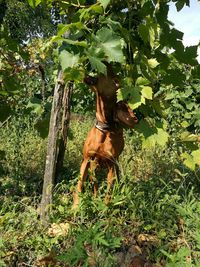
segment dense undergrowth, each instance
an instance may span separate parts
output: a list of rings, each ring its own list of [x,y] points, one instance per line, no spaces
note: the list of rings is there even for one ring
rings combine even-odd
[[[39,219],[37,210],[41,195],[46,145],[46,141],[39,136],[29,119],[16,118],[0,129],[1,142],[0,148],[0,266],[103,266],[130,266],[131,257],[138,254],[147,261],[147,266],[175,266],[179,267],[200,266],[200,176],[198,171],[192,172],[183,165],[179,158],[179,146],[171,141],[166,149],[158,147],[152,150],[142,150],[137,134],[133,131],[125,131],[126,144],[119,163],[121,174],[120,180],[115,182],[110,203],[106,205],[104,201],[106,190],[106,180],[101,180],[98,198],[93,197],[89,183],[86,184],[86,188],[81,200],[80,208],[76,211],[72,211],[72,194],[78,178],[81,159],[83,141],[89,129],[93,123],[91,119],[85,119],[72,121],[65,160],[65,166],[58,185],[56,185],[54,192],[54,201],[49,225],[42,225]]]

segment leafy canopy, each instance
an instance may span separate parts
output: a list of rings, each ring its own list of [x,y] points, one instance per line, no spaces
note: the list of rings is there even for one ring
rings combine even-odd
[[[183,33],[174,28],[172,23],[168,20],[169,0],[144,0],[140,1],[132,0],[101,0],[97,1],[87,0],[58,1],[50,0],[27,0],[30,6],[34,8],[41,6],[51,8],[56,4],[60,13],[66,16],[67,23],[59,24],[57,33],[48,41],[47,46],[55,48],[56,61],[58,59],[67,79],[80,83],[85,74],[91,72],[106,73],[105,61],[111,63],[121,79],[121,87],[118,93],[118,99],[126,99],[132,108],[139,110],[143,118],[137,127],[142,137],[144,147],[150,147],[154,145],[165,145],[169,136],[168,132],[170,119],[174,118],[173,122],[182,134],[186,131],[195,135],[195,139],[193,147],[194,151],[198,151],[198,146],[195,142],[198,138],[199,128],[199,115],[197,111],[199,107],[199,73],[200,67],[196,58],[198,46],[186,47],[182,44]],[[190,4],[188,0],[173,0],[178,11]],[[195,164],[198,164],[196,157],[197,152],[191,152],[194,157]]]

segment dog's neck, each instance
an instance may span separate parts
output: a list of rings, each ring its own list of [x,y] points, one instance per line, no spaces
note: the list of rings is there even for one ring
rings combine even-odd
[[[107,124],[112,126],[114,123],[114,111],[116,103],[117,102],[116,95],[111,96],[108,97],[104,95],[102,95],[97,92],[96,97],[96,120],[102,123]]]

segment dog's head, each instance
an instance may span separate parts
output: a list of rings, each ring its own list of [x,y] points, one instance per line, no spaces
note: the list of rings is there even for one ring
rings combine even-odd
[[[138,119],[131,108],[128,105],[125,101],[119,101],[116,105],[115,116],[114,120],[124,127],[132,128],[138,123]]]

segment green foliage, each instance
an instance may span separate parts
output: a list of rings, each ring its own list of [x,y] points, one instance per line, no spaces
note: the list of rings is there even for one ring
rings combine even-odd
[[[104,58],[108,60],[108,62],[116,62],[123,63],[124,61],[124,57],[122,51],[122,50],[124,46],[124,42],[122,38],[121,38],[112,31],[111,29],[102,27],[98,32],[97,30],[96,37],[97,44],[100,48],[99,54],[100,52],[104,53]]]
[[[0,130],[1,141],[0,148],[0,182],[1,186],[0,209],[0,266],[28,265],[37,266],[47,256],[53,260],[58,260],[58,266],[120,266],[117,251],[125,256],[129,247],[136,244],[152,263],[159,263],[165,266],[198,266],[200,261],[200,250],[199,218],[200,214],[199,191],[199,130],[200,122],[199,109],[200,67],[196,60],[197,46],[185,48],[182,43],[183,33],[173,28],[167,18],[169,1],[112,1],[106,0],[94,1],[82,0],[64,1],[41,0],[9,1],[3,7],[1,19],[1,78],[0,99],[1,103],[0,118],[2,122]],[[92,111],[94,103],[93,96],[81,82],[86,73],[106,73],[105,61],[112,64],[121,81],[121,87],[118,93],[118,100],[126,99],[131,107],[142,114],[142,118],[135,130],[126,132],[126,145],[120,160],[121,179],[115,183],[110,202],[105,205],[106,181],[100,181],[99,195],[95,199],[91,193],[91,185],[86,184],[85,192],[81,197],[81,205],[77,212],[71,211],[73,191],[79,175],[83,141],[93,122],[85,113]],[[45,228],[39,223],[37,209],[40,199],[43,176],[46,140],[41,139],[34,127],[43,128],[41,133],[44,138],[48,125],[48,115],[52,99],[52,90],[56,80],[58,62],[62,67],[67,81],[74,80],[73,110],[85,114],[72,121],[65,160],[65,169],[61,178],[65,181],[56,186],[51,216],[52,225]],[[178,11],[185,5],[189,5],[189,0],[174,0]],[[62,223],[67,226],[67,232],[54,231],[53,222],[62,231]],[[43,66],[45,71],[45,79],[40,75],[39,66]],[[59,21],[57,35],[54,27]],[[45,85],[44,93],[41,85]],[[23,46],[28,38],[28,44]],[[49,36],[49,40],[42,38]]]
[[[73,103],[77,105],[73,110],[90,110],[85,104],[92,104],[87,95],[83,97],[85,90],[79,92],[84,88],[81,84],[84,76],[89,73],[106,73],[105,61],[112,64],[121,81],[121,87],[118,93],[118,100],[126,99],[132,109],[137,109],[144,119],[140,123],[138,129],[144,148],[152,147],[158,144],[164,146],[168,143],[170,125],[173,119],[174,130],[177,126],[180,135],[186,130],[192,134],[196,134],[198,140],[199,124],[199,65],[196,59],[197,55],[197,46],[184,47],[182,43],[183,33],[175,29],[168,20],[169,1],[153,3],[149,0],[141,1],[91,1],[85,0],[75,1],[29,0],[27,1],[17,1],[13,4],[9,1],[4,9],[3,26],[3,54],[7,55],[3,65],[3,87],[0,92],[3,99],[5,110],[11,106],[8,97],[21,94],[25,88],[27,70],[24,65],[29,66],[28,60],[39,65],[43,65],[50,78],[59,63],[64,71],[66,81],[73,80],[76,87],[75,99]],[[46,120],[51,100],[48,96],[52,89],[50,85],[45,93],[33,94],[25,100],[29,111],[37,113],[39,122]],[[184,162],[191,161],[190,155],[192,151],[188,153],[187,149],[192,146],[194,150],[198,150],[198,144],[186,145],[180,137],[179,140],[185,148],[182,152],[187,154],[183,154]],[[31,40],[36,36],[40,36],[35,43],[33,42],[25,52],[29,52],[29,59],[19,44],[26,40],[27,36]],[[189,1],[177,0],[175,2],[178,11],[182,9],[185,5],[189,5]],[[16,32],[12,25],[17,24],[12,18],[17,9],[17,22],[20,24]],[[50,40],[39,40],[39,38],[50,36]],[[36,91],[35,78],[31,87]],[[52,69],[52,56],[56,64]],[[198,162],[197,162],[186,166],[198,166]],[[55,33],[55,26],[58,22],[58,31]],[[30,18],[33,23],[28,25]],[[22,13],[27,15],[22,17]],[[81,95],[81,99],[77,99]]]
[[[68,68],[72,68],[77,66],[79,60],[79,56],[72,53],[70,53],[67,51],[62,51],[60,54],[60,60],[63,71],[64,70]]]
[[[40,4],[41,0],[28,0],[29,5],[34,8]]]
[[[3,157],[1,160],[1,166],[0,171],[2,176],[1,177],[1,194],[5,194],[9,197],[10,194],[23,195],[30,195],[34,191],[35,193],[41,191],[41,181],[37,180],[42,178],[44,164],[45,156],[45,147],[46,141],[38,137],[36,139],[37,133],[33,126],[34,118],[23,117],[19,115],[10,119],[4,127],[0,129],[2,139],[5,142],[0,144],[0,149],[3,153]],[[32,176],[32,184],[26,184],[27,180]],[[12,179],[8,179],[11,175]]]
[[[191,89],[191,84],[197,83],[199,88],[199,79],[191,83],[192,75],[199,66],[196,59],[197,55],[197,46],[189,47],[184,48],[182,43],[183,33],[173,28],[167,19],[168,3],[163,3],[153,6],[149,0],[141,2],[134,3],[137,8],[137,19],[131,21],[130,18],[136,15],[135,9],[131,7],[131,2],[124,3],[120,2],[119,8],[115,10],[116,7],[114,2],[104,1],[100,1],[87,6],[84,0],[80,5],[74,2],[72,3],[74,15],[70,19],[70,24],[59,26],[58,35],[51,40],[59,40],[58,47],[66,46],[61,49],[60,56],[61,64],[64,70],[68,71],[68,79],[72,78],[70,68],[76,69],[84,73],[83,65],[87,66],[88,71],[95,71],[99,73],[106,73],[105,61],[110,62],[119,69],[118,63],[120,63],[121,87],[118,93],[118,100],[127,99],[129,104],[132,109],[139,109],[145,118],[140,124],[144,123],[143,127],[138,127],[140,132],[149,127],[154,129],[149,131],[149,136],[144,131],[141,135],[144,143],[144,147],[153,146],[157,144],[164,145],[167,143],[169,135],[166,123],[170,122],[166,117],[167,112],[169,119],[172,113],[163,102],[163,99],[175,108],[174,102],[178,97],[181,98],[179,90],[184,90],[182,97],[188,100],[188,94],[193,95],[193,100],[198,102],[196,97],[194,88]],[[185,103],[187,112],[185,115],[191,118],[193,107],[198,114],[198,105],[190,103]],[[189,5],[188,1],[175,1],[178,11],[185,5]],[[157,127],[157,117],[164,116],[165,120]],[[198,127],[196,121],[193,124],[196,130]],[[104,13],[102,6],[110,12]],[[175,49],[173,53],[168,52],[171,48]],[[64,38],[66,31],[68,31],[68,37]],[[170,90],[173,90],[170,99],[169,94]],[[122,16],[120,21],[115,18]],[[197,113],[193,117],[198,117]],[[180,118],[175,112],[177,118]],[[151,120],[149,124],[149,116]],[[77,81],[81,79],[78,77]]]
[[[2,2],[5,2],[5,13],[3,19],[3,25],[9,29],[12,38],[16,40],[20,43],[26,42],[38,37],[38,36],[43,37],[48,37],[55,33],[55,26],[59,20],[62,21],[61,17],[55,5],[52,9],[45,5],[38,5],[42,1],[36,0],[30,0],[29,3],[25,0],[19,1],[21,0],[14,0],[16,1],[8,0],[2,0]]]
[[[181,155],[184,160],[184,164],[188,167],[193,170],[195,170],[196,165],[200,165],[200,149],[192,151],[191,155],[190,155],[187,153],[186,152]]]

